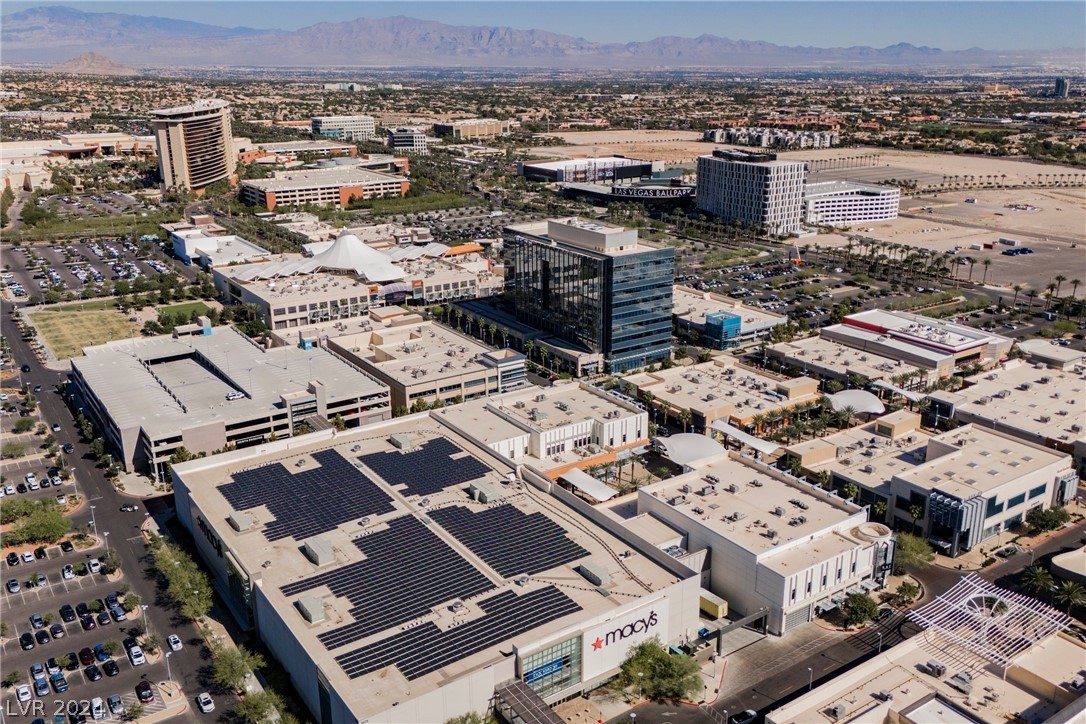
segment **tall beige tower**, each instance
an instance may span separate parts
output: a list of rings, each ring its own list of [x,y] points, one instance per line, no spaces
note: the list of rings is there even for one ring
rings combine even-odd
[[[216,99],[206,99],[185,106],[151,111],[151,121],[156,139],[163,189],[186,187],[191,191],[197,192],[220,180],[233,180],[236,172],[236,157],[233,150],[230,108],[227,102]]]

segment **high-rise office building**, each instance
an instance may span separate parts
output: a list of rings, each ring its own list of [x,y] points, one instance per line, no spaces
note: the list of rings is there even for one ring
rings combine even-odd
[[[804,189],[807,170],[805,162],[778,160],[775,153],[751,153],[727,150],[716,150],[712,155],[699,157],[697,164],[697,207],[724,221],[740,221],[763,228],[770,234],[786,234],[800,230],[802,221]]]
[[[327,116],[311,118],[311,132],[316,135],[344,140],[357,141],[372,140],[376,138],[376,131],[375,120],[372,116],[364,115],[347,115],[345,116]]]
[[[507,226],[504,250],[506,267],[505,300],[518,320],[593,352],[602,354],[609,370],[621,371],[657,362],[670,357],[672,300],[674,277],[674,248],[650,246],[639,240],[635,230],[592,221],[561,219]]]
[[[184,188],[197,192],[218,181],[235,179],[236,157],[233,149],[230,107],[227,102],[216,99],[205,99],[186,106],[151,111],[151,124],[155,134],[163,189]]]
[[[1055,80],[1054,92],[1053,95],[1059,98],[1068,98],[1070,90],[1070,82],[1068,78],[1060,77]]]

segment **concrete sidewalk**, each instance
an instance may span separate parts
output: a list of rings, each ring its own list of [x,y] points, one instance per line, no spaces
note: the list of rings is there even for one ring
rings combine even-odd
[[[148,477],[135,473],[123,473],[118,478],[114,488],[118,493],[138,498],[153,497],[169,492],[167,486],[161,483],[156,483]]]

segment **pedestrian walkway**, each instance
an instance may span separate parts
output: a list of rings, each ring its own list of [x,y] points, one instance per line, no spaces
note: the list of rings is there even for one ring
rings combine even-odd
[[[157,496],[168,492],[167,485],[156,483],[148,477],[135,473],[122,473],[117,479],[115,486],[117,492],[134,497],[141,498]]]

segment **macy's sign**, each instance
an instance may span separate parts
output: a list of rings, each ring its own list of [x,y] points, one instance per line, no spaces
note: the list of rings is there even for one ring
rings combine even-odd
[[[658,624],[659,617],[654,609],[645,616],[620,627],[611,630],[596,638],[592,643],[593,650],[597,651],[617,641],[621,641],[638,634],[647,632]]]

